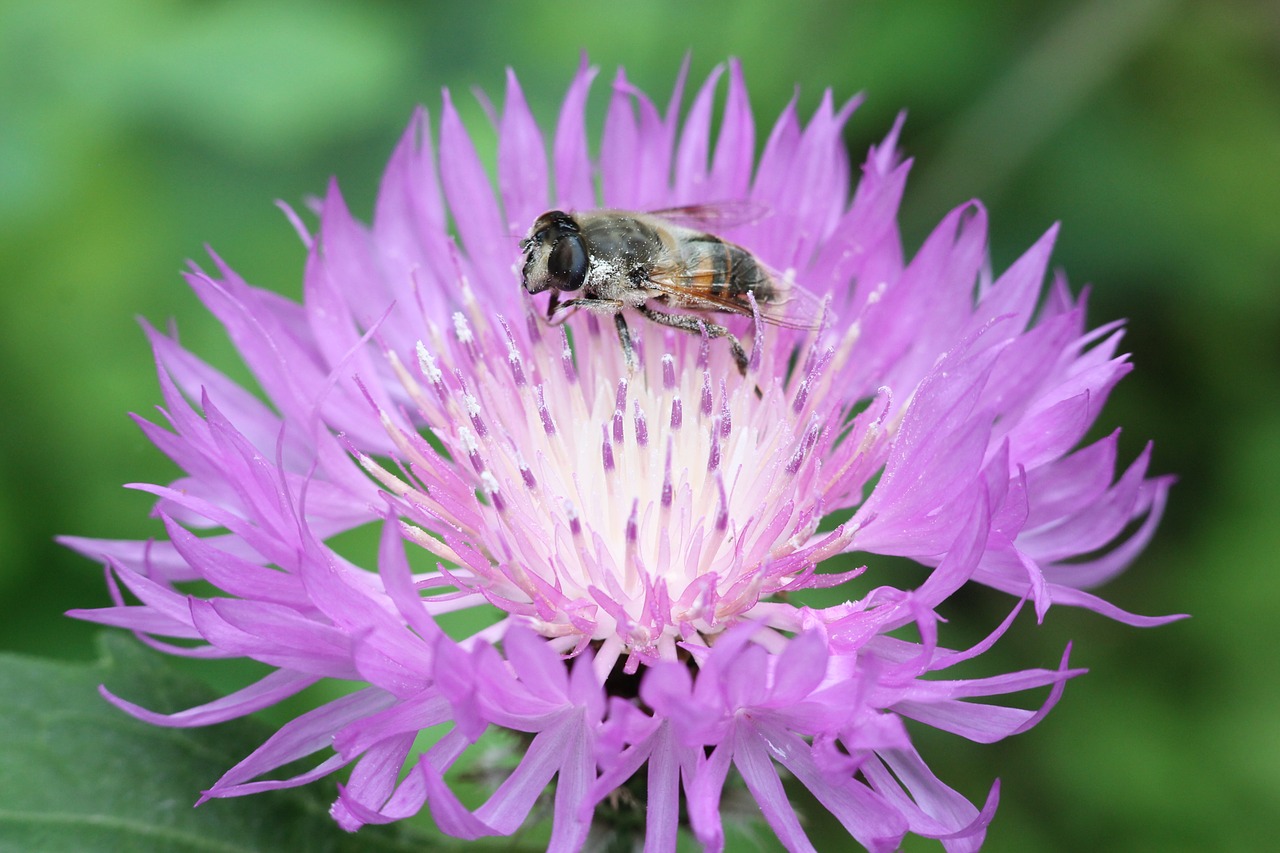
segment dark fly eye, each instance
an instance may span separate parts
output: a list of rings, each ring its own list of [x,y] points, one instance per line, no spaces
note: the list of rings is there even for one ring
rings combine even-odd
[[[583,286],[588,268],[588,262],[585,250],[579,235],[570,233],[562,236],[556,243],[547,259],[547,270],[552,286],[562,291],[578,290]]]

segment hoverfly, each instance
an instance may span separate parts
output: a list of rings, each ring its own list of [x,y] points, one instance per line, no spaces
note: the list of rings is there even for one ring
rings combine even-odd
[[[697,334],[727,338],[739,370],[745,375],[749,358],[739,339],[727,328],[695,314],[669,312],[656,306],[699,312],[724,312],[747,316],[758,314],[761,321],[792,329],[817,329],[823,303],[787,278],[774,274],[747,249],[689,225],[723,220],[714,206],[695,206],[647,213],[621,210],[598,210],[573,214],[554,209],[539,216],[521,245],[524,258],[522,285],[529,294],[552,290],[546,316],[553,323],[562,322],[571,309],[582,308],[613,315],[628,364],[633,364],[632,340],[623,311],[631,308],[651,322]],[[573,294],[573,298],[560,302],[562,294]]]

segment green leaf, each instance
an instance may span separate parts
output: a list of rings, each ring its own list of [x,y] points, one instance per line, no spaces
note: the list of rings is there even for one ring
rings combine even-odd
[[[0,654],[0,851],[113,851],[183,853],[245,853],[249,851],[420,851],[425,845],[398,828],[368,827],[353,835],[342,832],[326,813],[336,789],[332,778],[306,787],[193,805],[201,791],[271,734],[271,730],[253,721],[239,721],[201,729],[168,729],[141,723],[108,704],[97,693],[98,684],[145,706],[166,712],[210,701],[209,689],[174,670],[164,658],[124,636],[105,635],[100,660],[93,664],[72,664]]]

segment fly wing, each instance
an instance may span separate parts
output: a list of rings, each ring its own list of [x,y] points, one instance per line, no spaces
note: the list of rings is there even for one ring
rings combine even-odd
[[[649,275],[650,286],[664,294],[673,305],[707,311],[721,311],[753,317],[752,295],[762,321],[777,326],[800,330],[814,330],[820,328],[824,307],[823,301],[790,278],[770,270],[756,261],[765,277],[757,284],[732,293],[723,278],[710,268],[679,268],[673,265],[654,266]]]
[[[785,276],[762,265],[772,280],[772,292],[769,299],[759,303],[760,316],[765,322],[782,327],[801,330],[815,330],[820,328],[826,308],[824,300],[797,283],[793,276]]]
[[[649,215],[679,226],[716,233],[736,227],[755,223],[769,216],[772,211],[766,203],[742,199],[701,203],[648,211]]]

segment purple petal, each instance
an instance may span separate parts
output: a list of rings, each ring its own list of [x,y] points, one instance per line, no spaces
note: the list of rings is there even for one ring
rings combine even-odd
[[[591,83],[597,73],[597,69],[589,66],[584,56],[562,106],[555,136],[554,155],[557,205],[564,210],[583,210],[595,207],[595,195],[592,185],[591,165],[588,157],[585,124],[585,103]]]
[[[498,157],[499,184],[510,233],[521,234],[546,207],[548,200],[548,179],[546,153],[542,135],[529,109],[514,72],[508,69],[506,96],[499,134]]]

